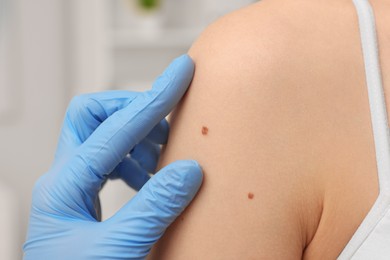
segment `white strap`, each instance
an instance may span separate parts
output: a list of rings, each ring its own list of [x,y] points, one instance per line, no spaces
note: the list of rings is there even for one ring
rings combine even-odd
[[[340,255],[338,259],[351,259],[375,228],[378,223],[385,215],[390,205],[390,144],[389,131],[385,99],[383,90],[379,60],[377,40],[375,25],[375,18],[370,3],[366,0],[353,0],[358,15],[360,32],[362,49],[364,60],[367,87],[368,91],[372,127],[373,131],[377,164],[379,187],[379,194],[378,198],[368,214],[362,223]]]

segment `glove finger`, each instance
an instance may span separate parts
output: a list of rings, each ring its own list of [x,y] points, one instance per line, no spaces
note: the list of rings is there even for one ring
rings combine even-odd
[[[159,124],[157,124],[147,136],[146,138],[155,143],[160,144],[166,144],[168,139],[169,131],[169,124],[165,118],[162,120],[161,120]]]
[[[129,259],[133,255],[146,256],[155,242],[162,236],[166,229],[182,212],[194,197],[199,189],[202,181],[203,175],[200,167],[196,161],[187,160],[183,161],[177,161],[165,167],[161,170],[146,183],[136,196],[132,199],[111,218],[106,221],[112,235],[113,243],[127,250]]]
[[[136,145],[131,153],[131,158],[137,161],[142,168],[143,168],[150,173],[154,173],[156,169],[160,154],[160,149],[161,151],[160,145],[151,142],[147,139],[145,139]]]
[[[146,137],[149,132],[168,114],[177,103],[185,92],[193,76],[194,65],[189,56],[184,55],[174,61],[157,80],[150,91],[140,93],[125,107],[115,112],[100,124],[84,143],[60,158],[62,162],[57,163],[52,166],[57,169],[52,177],[57,181],[50,186],[61,194],[61,196],[69,200],[66,206],[72,214],[79,218],[97,219],[94,203],[103,182],[107,179],[107,175],[112,172],[115,168],[136,144]]]
[[[144,168],[140,166],[138,162],[129,157],[125,157],[124,159],[115,169],[109,176],[109,179],[116,179],[120,178],[121,179],[130,187],[136,190],[140,190],[143,186],[150,178],[149,174],[148,173]]]
[[[89,171],[98,178],[103,178],[115,168],[128,152],[146,136],[173,108],[178,102],[184,94],[190,83],[193,75],[194,65],[188,55],[183,55],[175,60],[156,81],[150,91],[140,93],[129,105],[113,114],[104,121],[79,148],[74,163],[88,168]]]
[[[67,109],[62,128],[56,156],[63,155],[62,151],[66,151],[70,148],[75,148],[82,144],[95,130],[104,120],[115,112],[124,108],[133,100],[134,100],[139,93],[127,91],[108,91],[106,92],[102,92],[89,94],[85,94],[74,97],[70,103]]]

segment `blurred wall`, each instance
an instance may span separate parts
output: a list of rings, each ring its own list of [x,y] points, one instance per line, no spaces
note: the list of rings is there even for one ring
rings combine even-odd
[[[0,244],[8,244],[10,248],[0,250],[0,259],[22,259],[21,247],[25,237],[31,198],[31,192],[34,181],[48,169],[53,158],[58,132],[65,106],[69,98],[66,86],[66,71],[65,67],[66,47],[63,0],[8,0],[8,23],[11,29],[7,35],[8,46],[7,53],[13,70],[8,73],[7,84],[0,87],[7,90],[7,99],[13,101],[0,117],[0,142],[1,146],[0,183],[2,189],[0,203],[0,214],[9,216],[1,219],[7,222],[1,225],[9,227],[7,233],[2,229],[0,233]]]

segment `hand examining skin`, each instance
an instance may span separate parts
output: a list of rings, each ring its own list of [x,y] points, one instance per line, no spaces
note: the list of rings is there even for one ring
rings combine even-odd
[[[175,60],[155,82],[152,89],[146,92],[112,91],[80,96],[73,99],[68,108],[58,145],[54,162],[48,172],[39,178],[34,187],[28,234],[24,248],[24,259],[142,259],[146,257],[154,243],[161,237],[165,230],[185,208],[193,198],[201,185],[203,175],[200,166],[193,160],[177,161],[163,168],[150,179],[148,172],[155,172],[160,152],[160,145],[167,142],[169,127],[165,117],[179,101],[188,87],[192,79],[194,68],[193,62],[186,54]],[[121,178],[130,186],[140,191],[131,200],[112,217],[100,223],[100,204],[97,195],[108,178]]]

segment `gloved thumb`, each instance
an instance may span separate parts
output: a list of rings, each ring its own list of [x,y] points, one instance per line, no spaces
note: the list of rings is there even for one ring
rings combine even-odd
[[[111,223],[110,232],[113,232],[110,237],[113,243],[129,243],[126,246],[134,256],[147,255],[153,245],[163,234],[166,229],[186,207],[194,197],[201,185],[203,177],[202,171],[198,163],[192,160],[182,160],[170,164],[162,169],[150,179],[134,197],[119,211],[111,218],[106,221]]]

